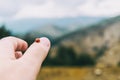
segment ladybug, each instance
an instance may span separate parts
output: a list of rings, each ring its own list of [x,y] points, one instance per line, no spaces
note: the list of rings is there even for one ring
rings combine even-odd
[[[36,38],[35,41],[37,43],[41,42],[40,41],[40,38]]]

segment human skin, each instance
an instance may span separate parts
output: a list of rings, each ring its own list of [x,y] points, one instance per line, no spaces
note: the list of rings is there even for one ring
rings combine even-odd
[[[45,38],[40,38],[40,42],[34,42],[28,49],[28,44],[24,40],[14,37],[6,37],[0,40],[0,80],[36,80],[37,75],[44,60],[50,48],[50,42],[47,38],[43,37]],[[22,51],[25,51],[24,55],[22,55]]]

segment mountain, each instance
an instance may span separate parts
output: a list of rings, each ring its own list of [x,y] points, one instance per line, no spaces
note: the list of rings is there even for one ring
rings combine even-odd
[[[30,31],[29,32],[30,34],[36,36],[36,37],[43,36],[47,36],[53,38],[53,39],[63,36],[63,35],[68,33],[69,31],[70,33],[70,29],[58,27],[53,25],[46,25],[42,27],[37,27],[37,28]]]
[[[73,48],[78,55],[81,53],[85,52],[89,54],[94,57],[103,59],[99,61],[106,62],[115,61],[116,61],[117,64],[120,60],[119,58],[120,52],[119,53],[120,46],[119,48],[120,38],[120,16],[116,16],[118,17],[111,18],[103,21],[97,24],[95,24],[83,29],[80,29],[64,36],[56,40],[56,43],[51,50],[51,55],[54,56],[57,54],[58,53],[56,53],[59,48],[60,45],[67,47]],[[112,51],[112,55],[119,56],[117,57],[111,58],[105,56],[105,55],[110,54],[111,54]],[[114,46],[115,47],[117,47],[117,49],[117,50],[116,49],[116,48],[114,50]],[[114,52],[117,51],[119,51],[118,52]],[[110,58],[110,61],[109,60]]]
[[[100,21],[106,18],[104,17],[88,17],[84,16],[86,17],[74,17],[60,18],[34,18],[26,19],[12,20],[5,22],[5,24],[7,27],[9,29],[16,33],[22,32],[20,33],[24,32],[28,32],[30,30],[36,29],[38,27],[43,27],[47,25],[51,25],[63,28],[67,27],[68,29],[70,25],[73,29],[76,29],[76,26],[80,25],[82,26],[86,26],[86,25],[95,23]]]

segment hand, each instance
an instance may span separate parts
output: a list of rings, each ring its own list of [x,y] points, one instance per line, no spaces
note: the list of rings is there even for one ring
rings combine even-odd
[[[26,42],[25,41],[18,38],[12,37],[7,37],[0,40],[0,80],[36,80],[37,75],[40,69],[40,67],[48,52],[50,47],[50,41],[46,38],[40,38],[40,43],[37,43],[35,42],[27,49],[28,46]],[[27,51],[22,56],[22,51],[26,51],[25,50]]]

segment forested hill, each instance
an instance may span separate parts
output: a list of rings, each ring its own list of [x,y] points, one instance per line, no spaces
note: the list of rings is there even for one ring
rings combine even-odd
[[[93,54],[99,53],[97,52],[99,51],[110,48],[111,47],[120,41],[120,16],[116,16],[118,17],[111,18],[103,21],[97,24],[92,25],[87,28],[78,30],[69,34],[66,35],[62,37],[57,40],[56,41],[57,47],[59,43],[59,45],[62,45],[67,47],[71,47],[74,48],[74,49],[78,54],[82,52],[87,52]]]

